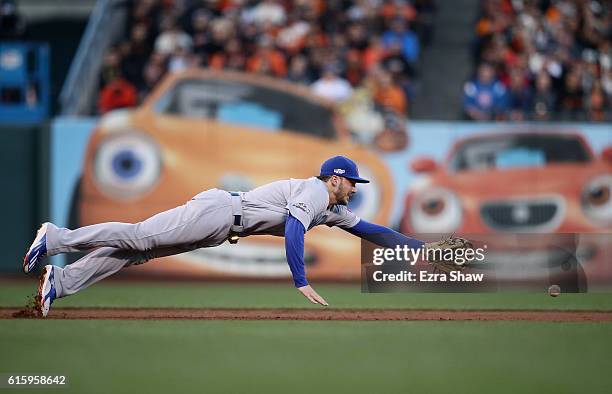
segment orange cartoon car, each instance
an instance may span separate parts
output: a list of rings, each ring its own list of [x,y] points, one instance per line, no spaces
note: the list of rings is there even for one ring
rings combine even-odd
[[[584,138],[579,133],[533,132],[528,131],[479,135],[457,141],[443,166],[428,158],[418,158],[411,163],[412,171],[426,175],[415,182],[407,194],[400,229],[403,233],[458,233],[494,244],[489,254],[499,261],[499,277],[512,277],[518,270],[529,271],[529,276],[536,277],[549,269],[551,255],[565,256],[563,264],[578,254],[589,255],[589,259],[597,258],[599,263],[584,267],[600,272],[605,271],[608,279],[612,278],[612,270],[606,262],[612,250],[612,174],[612,146],[604,149],[600,157],[596,157]],[[608,233],[607,237],[587,236],[591,234]],[[580,245],[579,237],[588,241]]]
[[[389,170],[377,156],[351,140],[340,117],[332,105],[311,94],[308,89],[284,81],[239,73],[203,70],[191,70],[166,77],[138,109],[114,111],[102,117],[88,144],[81,179],[73,200],[72,227],[108,221],[137,222],[159,212],[182,204],[200,191],[211,188],[242,191],[279,179],[305,178],[318,174],[319,166],[326,158],[340,154],[351,157],[358,163],[363,175],[373,180],[372,184],[360,188],[350,208],[362,217],[378,223],[388,224],[393,194],[393,186]],[[207,277],[222,276],[289,277],[282,238],[267,236],[253,236],[241,240],[238,245],[225,244],[215,248],[203,249],[164,259],[163,263],[146,264],[135,269],[143,271]],[[305,259],[310,277],[339,279],[359,277],[359,240],[339,229],[315,228],[308,233],[305,244]]]
[[[596,157],[582,136],[578,134],[521,132],[475,136],[457,142],[449,154],[445,167],[428,158],[419,158],[412,163],[413,171],[427,175],[415,183],[407,195],[401,225],[402,231],[422,233],[557,232],[599,232],[612,230],[612,147],[605,148],[601,157]]]

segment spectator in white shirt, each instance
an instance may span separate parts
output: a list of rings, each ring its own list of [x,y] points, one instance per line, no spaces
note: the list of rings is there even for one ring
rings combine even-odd
[[[351,96],[353,89],[348,81],[340,77],[337,68],[333,66],[327,66],[324,70],[322,77],[311,85],[313,92],[318,95],[335,102],[342,102],[346,100]]]
[[[252,22],[260,26],[271,24],[277,26],[284,24],[286,17],[285,9],[277,1],[271,0],[265,0],[260,3],[245,13],[243,13],[243,18],[247,22]]]
[[[155,41],[155,51],[164,55],[169,55],[173,53],[178,49],[183,49],[188,52],[191,52],[192,46],[192,40],[190,36],[179,28],[175,20],[171,18],[165,18],[161,24],[162,32]]]

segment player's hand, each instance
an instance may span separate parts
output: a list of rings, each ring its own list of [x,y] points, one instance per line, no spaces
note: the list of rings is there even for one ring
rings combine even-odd
[[[315,304],[319,304],[324,306],[328,306],[329,305],[325,299],[318,294],[310,285],[305,285],[307,286],[299,287],[298,289],[301,293],[313,303]]]

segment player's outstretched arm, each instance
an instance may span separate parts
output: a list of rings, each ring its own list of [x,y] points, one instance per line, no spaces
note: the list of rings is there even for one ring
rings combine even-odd
[[[286,255],[296,288],[307,298],[313,303],[327,306],[328,304],[308,283],[306,279],[304,265],[304,241],[305,229],[302,223],[290,214],[287,218],[285,226],[285,241]]]
[[[393,248],[398,245],[402,246],[406,245],[410,248],[417,249],[421,248],[425,243],[422,241],[414,238],[408,237],[387,227],[367,222],[361,218],[360,221],[354,226],[350,228],[345,228],[346,231],[363,239],[365,239],[382,247]]]
[[[360,237],[378,245],[388,248],[392,248],[405,245],[413,249],[417,249],[424,248],[428,250],[435,249],[448,250],[473,249],[473,244],[467,239],[456,237],[453,235],[440,241],[427,243],[404,235],[396,232],[386,227],[370,223],[360,220],[357,224],[351,228],[345,228],[345,230],[352,234]],[[436,258],[435,254],[430,258],[424,257],[423,259],[436,268],[446,272],[465,269],[466,265],[466,261],[449,261],[443,258]]]

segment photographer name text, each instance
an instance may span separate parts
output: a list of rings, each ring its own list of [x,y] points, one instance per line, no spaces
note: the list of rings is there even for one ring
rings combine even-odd
[[[417,272],[405,271],[394,273],[385,273],[382,271],[373,271],[372,278],[377,282],[482,282],[484,278],[484,274],[480,273],[476,274],[472,273],[463,273],[459,271],[453,271],[449,273],[431,273],[426,270],[421,270]]]

